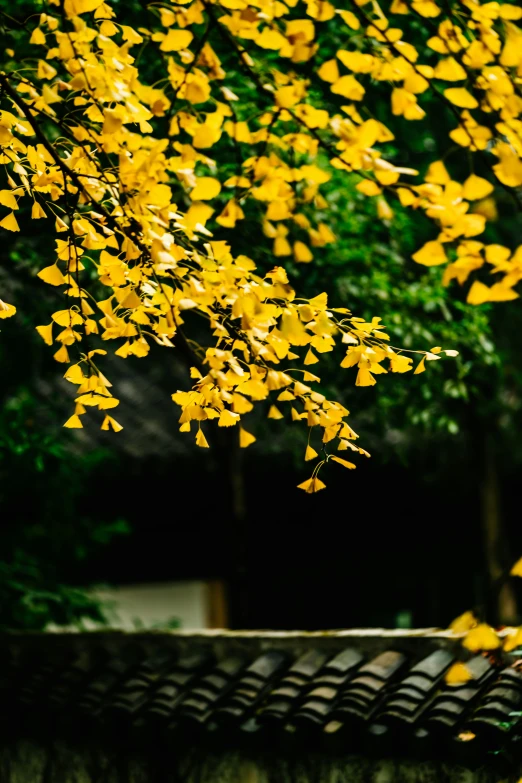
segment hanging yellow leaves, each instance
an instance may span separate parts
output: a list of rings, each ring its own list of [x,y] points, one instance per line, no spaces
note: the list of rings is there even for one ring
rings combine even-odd
[[[64,426],[78,429],[89,406],[105,431],[118,432],[122,425],[107,413],[119,404],[100,366],[107,344],[118,358],[145,359],[153,344],[180,352],[189,368],[191,383],[171,396],[179,409],[179,427],[205,449],[213,426],[231,429],[244,449],[256,441],[244,423],[254,406],[275,422],[306,426],[311,434],[304,461],[325,457],[299,487],[312,494],[326,486],[317,473],[336,465],[350,469],[356,464],[330,454],[329,449],[364,451],[353,444],[357,436],[348,423],[349,412],[339,401],[327,399],[310,367],[342,346],[340,362],[361,390],[375,385],[382,374],[422,374],[431,362],[457,352],[394,349],[379,317],[365,320],[329,303],[325,293],[305,300],[292,284],[321,260],[322,248],[336,241],[322,187],[338,169],[357,190],[357,199],[374,199],[375,217],[388,225],[400,210],[409,208],[429,221],[412,257],[421,267],[444,267],[443,284],[466,284],[468,303],[477,304],[514,300],[522,274],[522,249],[488,244],[483,235],[498,212],[498,191],[522,186],[522,104],[519,94],[522,13],[515,4],[463,3],[458,16],[432,0],[394,0],[389,4],[355,2],[349,9],[326,2],[258,4],[247,0],[150,6],[137,30],[127,23],[125,4],[101,0],[65,0],[62,7],[51,1],[16,34],[21,46],[1,73],[0,153],[3,179],[0,188],[0,225],[16,243],[30,220],[46,221],[55,249],[36,274],[59,304],[37,331],[57,361],[67,366],[66,381],[78,386],[74,413]],[[409,166],[409,140],[402,122],[426,122],[435,110],[451,117],[447,151],[437,151],[421,173]],[[398,117],[399,134],[372,115],[372,94],[389,101],[392,126]],[[479,624],[468,629],[468,644],[493,643]],[[34,70],[13,71],[28,47]],[[255,110],[244,98],[243,77],[256,92]],[[15,315],[16,305],[0,301],[0,319]],[[468,151],[456,166],[452,148]],[[331,47],[340,24],[344,42]],[[143,67],[142,46],[154,67]]]

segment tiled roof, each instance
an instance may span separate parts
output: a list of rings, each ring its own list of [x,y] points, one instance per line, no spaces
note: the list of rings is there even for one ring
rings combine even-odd
[[[104,737],[128,735],[136,742],[199,738],[228,747],[270,740],[292,748],[304,744],[327,753],[360,753],[375,756],[399,755],[418,758],[445,757],[462,762],[482,761],[501,749],[504,760],[518,756],[519,731],[512,713],[522,709],[522,671],[515,661],[493,661],[479,654],[466,661],[472,678],[464,685],[447,685],[444,674],[461,653],[459,646],[442,638],[372,638],[370,645],[360,637],[317,637],[286,638],[226,637],[207,638],[175,634],[107,635],[92,634],[57,638],[44,645],[34,638],[4,637],[0,676],[0,713],[11,731],[26,731],[28,725],[44,725],[55,733],[100,730]]]

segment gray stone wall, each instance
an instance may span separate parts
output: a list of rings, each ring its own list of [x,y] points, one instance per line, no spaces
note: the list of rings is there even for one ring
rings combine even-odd
[[[291,758],[277,755],[268,747],[261,753],[212,753],[205,749],[192,748],[181,756],[173,751],[169,754],[155,755],[152,747],[146,757],[134,755],[131,747],[120,748],[118,752],[106,752],[96,746],[76,748],[61,742],[42,744],[25,740],[6,743],[0,750],[0,783],[501,783],[501,775],[485,769],[473,771],[441,763],[428,763],[392,760],[373,761],[355,756],[334,758],[316,755],[296,755]]]

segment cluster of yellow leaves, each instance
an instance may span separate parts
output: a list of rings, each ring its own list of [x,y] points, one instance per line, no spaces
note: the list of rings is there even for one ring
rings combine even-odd
[[[522,628],[505,628],[502,635],[485,622],[480,622],[472,611],[466,611],[450,624],[449,629],[456,634],[463,636],[462,645],[469,652],[489,655],[496,652],[511,653],[522,648]],[[471,679],[472,675],[464,662],[456,662],[447,671],[445,677],[447,683],[451,685],[460,685]],[[510,569],[509,576],[522,578],[522,557]]]
[[[102,429],[120,430],[122,426],[106,412],[119,404],[96,361],[107,351],[89,346],[97,340],[114,341],[117,357],[146,357],[152,344],[178,349],[191,366],[193,389],[172,395],[181,410],[180,430],[191,431],[193,421],[197,446],[208,446],[204,423],[215,419],[220,427],[239,426],[241,447],[256,440],[241,421],[255,403],[270,399],[269,418],[302,421],[318,436],[325,456],[300,488],[313,493],[325,487],[317,472],[329,460],[351,470],[355,464],[324,451],[326,443],[364,455],[347,420],[348,410],[316,389],[321,379],[307,369],[340,344],[346,347],[342,368],[357,368],[356,386],[372,386],[378,374],[413,370],[413,359],[391,346],[379,317],[367,322],[343,308],[330,307],[325,293],[308,300],[297,298],[283,267],[259,271],[255,259],[233,252],[233,240],[214,239],[215,231],[240,228],[247,210],[256,211],[275,258],[290,257],[297,263],[311,263],[317,250],[336,240],[321,212],[328,206],[319,188],[330,179],[329,165],[355,177],[362,195],[377,198],[377,215],[385,221],[394,218],[385,191],[436,221],[442,233],[414,256],[422,264],[446,262],[445,245],[459,240],[459,258],[495,259],[495,271],[504,273],[503,291],[516,283],[518,258],[467,240],[484,230],[484,210],[467,211],[471,202],[488,197],[494,186],[472,173],[462,185],[451,180],[442,162],[433,163],[422,185],[400,179],[418,176],[416,170],[387,161],[378,146],[395,138],[380,120],[362,115],[358,108],[371,84],[391,85],[392,114],[414,120],[425,115],[416,97],[440,83],[468,79],[470,46],[464,45],[448,20],[439,25],[440,44],[428,46],[445,56],[434,65],[418,65],[418,54],[400,29],[391,27],[378,3],[354,2],[353,11],[336,8],[326,0],[272,3],[265,0],[191,0],[145,6],[148,25],[134,30],[103,0],[48,0],[48,11],[29,21],[30,66],[1,73],[0,158],[5,174],[0,196],[0,228],[19,232],[18,209],[29,204],[31,219],[48,221],[56,233],[54,262],[38,271],[39,279],[56,290],[59,307],[38,331],[45,343],[56,346],[54,359],[68,365],[64,378],[78,386],[74,413],[64,426],[80,427],[88,406],[103,411]],[[508,158],[518,153],[517,101],[489,61],[477,73],[477,85],[502,117],[502,142],[494,143],[495,175],[506,186],[516,186],[517,176]],[[461,118],[476,150],[490,140],[469,112],[476,108],[464,87],[444,89],[444,101],[464,109]],[[238,80],[228,79],[228,68],[241,69],[259,90],[260,111],[249,114],[234,91]],[[332,59],[321,61],[320,33],[342,20],[349,43]],[[148,47],[154,54],[158,78],[151,87],[142,76],[133,47]],[[389,14],[440,15],[435,3],[416,0],[411,5],[395,0]],[[311,80],[299,68],[318,57],[318,82],[327,86],[323,107],[310,97]],[[426,362],[457,353],[436,347],[422,353],[414,373],[424,372]],[[198,317],[208,340],[202,347],[186,337]],[[473,29],[483,45],[497,17],[490,22],[474,21]],[[237,170],[224,176],[222,159],[233,145]],[[454,262],[446,274],[463,282],[465,263]],[[14,315],[15,307],[0,301],[0,319]],[[467,18],[476,20],[478,4],[464,3]],[[497,15],[512,31],[516,13]],[[319,453],[309,444],[304,459],[313,460]],[[474,298],[488,299],[481,288]]]
[[[522,6],[505,3],[463,0],[453,14],[451,6],[440,6],[434,2],[409,2],[394,0],[386,13],[379,4],[357,1],[346,22],[351,29],[365,31],[365,39],[354,37],[355,49],[337,51],[336,60],[326,61],[318,71],[319,76],[330,83],[332,92],[364,104],[364,96],[376,81],[391,82],[391,112],[408,120],[422,120],[426,114],[418,100],[424,94],[452,115],[458,124],[450,133],[451,141],[469,151],[488,176],[475,175],[471,157],[469,175],[462,183],[452,179],[443,161],[435,160],[428,166],[421,184],[400,183],[398,175],[417,173],[388,163],[372,148],[375,142],[393,139],[393,133],[374,120],[363,120],[354,104],[343,107],[349,118],[330,123],[341,140],[337,145],[339,159],[331,162],[340,166],[339,158],[352,170],[364,170],[365,177],[357,187],[364,195],[380,198],[384,188],[396,195],[403,206],[423,210],[440,228],[439,237],[428,242],[413,255],[415,262],[429,266],[448,264],[444,278],[446,284],[455,279],[462,283],[485,262],[491,264],[490,272],[499,275],[492,286],[475,280],[469,291],[468,302],[475,304],[513,299],[519,295],[512,288],[518,281],[519,251],[511,254],[511,250],[466,240],[484,233],[488,219],[496,220],[495,190],[522,186],[522,30],[517,23],[522,17]],[[430,35],[434,22],[415,27],[413,44],[406,40],[404,17],[410,15],[437,20],[437,35]],[[347,154],[343,135],[349,127],[350,146]],[[351,73],[340,76],[338,61]],[[423,28],[427,37],[424,42],[418,41]],[[377,201],[378,214],[382,214],[382,202]]]

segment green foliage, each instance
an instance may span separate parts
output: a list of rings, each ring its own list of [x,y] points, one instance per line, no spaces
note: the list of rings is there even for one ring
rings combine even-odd
[[[105,619],[102,605],[85,591],[70,585],[82,568],[116,537],[129,533],[128,525],[121,519],[108,522],[81,511],[90,475],[111,457],[101,450],[85,454],[74,453],[57,426],[60,438],[46,426],[42,426],[38,408],[42,403],[23,388],[7,400],[0,415],[0,507],[6,511],[2,516],[2,557],[0,561],[0,628],[42,629],[49,623],[71,625],[86,617],[101,622]],[[69,584],[64,584],[64,578],[68,578]]]
[[[15,549],[12,562],[0,561],[0,629],[42,630],[50,624],[67,625],[80,624],[82,620],[88,618],[93,621],[104,622],[105,617],[102,604],[96,599],[89,596],[86,591],[61,584],[47,574],[47,570],[40,557],[30,555],[22,550]]]

